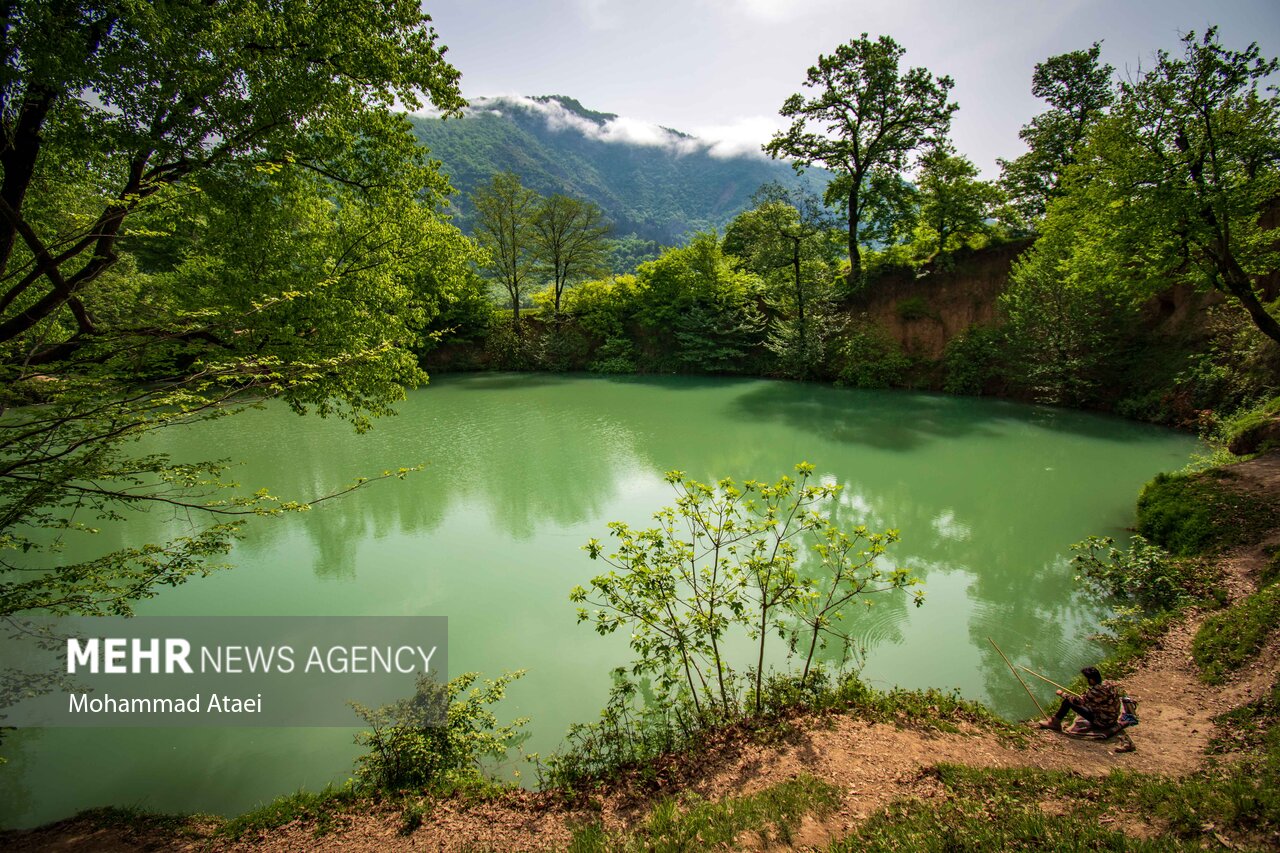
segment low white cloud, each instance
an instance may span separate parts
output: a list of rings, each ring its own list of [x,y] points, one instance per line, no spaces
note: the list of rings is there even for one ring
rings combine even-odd
[[[551,130],[558,131],[571,131],[605,143],[621,143],[665,149],[678,156],[698,152],[719,158],[730,158],[746,156],[764,157],[761,147],[780,126],[778,120],[766,117],[749,117],[726,124],[702,126],[693,136],[679,133],[654,123],[623,116],[615,116],[599,121],[582,116],[556,101],[540,101],[525,96],[505,95],[473,99],[468,112],[503,115],[503,110],[522,109],[539,114]]]
[[[694,135],[710,144],[710,152],[713,156],[726,157],[751,156],[765,157],[761,147],[769,141],[775,132],[784,129],[785,125],[778,116],[755,116],[739,118],[727,124],[700,126],[693,131]]]

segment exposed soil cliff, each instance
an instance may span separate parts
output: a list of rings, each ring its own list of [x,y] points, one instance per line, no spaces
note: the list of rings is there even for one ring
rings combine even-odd
[[[917,274],[910,271],[895,272],[876,279],[850,304],[850,310],[886,330],[907,354],[930,360],[940,359],[947,342],[972,325],[991,325],[998,322],[997,299],[1007,286],[1013,262],[1032,242],[1022,241],[977,251],[958,253],[948,258],[947,268],[928,269]]]

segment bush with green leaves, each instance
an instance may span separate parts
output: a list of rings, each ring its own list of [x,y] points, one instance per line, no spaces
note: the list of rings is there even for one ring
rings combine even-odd
[[[1152,544],[1140,535],[1135,535],[1126,551],[1116,548],[1112,537],[1091,537],[1070,547],[1076,554],[1072,562],[1083,571],[1083,577],[1098,591],[1149,613],[1172,610],[1207,591],[1208,581],[1206,571],[1190,560],[1176,560],[1162,548]]]
[[[879,388],[900,387],[909,384],[910,372],[913,365],[912,359],[902,352],[901,348],[884,329],[865,321],[850,325],[835,349],[834,370],[837,383],[858,388]]]
[[[480,764],[484,758],[500,758],[521,739],[526,717],[501,726],[489,707],[502,699],[509,684],[525,673],[520,669],[474,686],[480,675],[471,671],[443,683],[420,674],[414,696],[374,709],[352,702],[352,707],[371,729],[356,734],[356,743],[369,748],[357,761],[357,778],[374,790],[391,791],[426,789],[443,792],[486,785]]]
[[[1238,412],[1220,425],[1220,434],[1224,443],[1237,453],[1254,453],[1280,449],[1280,430],[1276,426],[1276,422],[1280,417],[1280,396],[1276,396]]]
[[[652,369],[663,371],[727,373],[744,372],[748,357],[764,340],[764,320],[756,305],[761,286],[758,276],[739,270],[734,259],[724,253],[721,242],[713,232],[695,235],[686,246],[665,251],[657,260],[641,265],[637,273],[636,308],[635,320],[653,342],[649,350]]]
[[[803,322],[797,317],[779,316],[773,317],[764,347],[774,355],[774,368],[780,376],[797,379],[808,379],[826,374],[833,343],[840,338],[846,325],[845,320],[830,300],[825,298],[811,300]]]
[[[943,387],[947,393],[961,395],[981,395],[989,384],[1000,375],[1006,359],[1007,344],[1003,331],[995,327],[973,325],[947,342],[944,352],[945,377]]]
[[[936,309],[932,308],[922,296],[912,296],[900,300],[895,307],[895,311],[900,319],[904,321],[912,321],[926,319],[938,319],[939,315]]]
[[[733,681],[742,673],[749,673],[754,711],[761,711],[767,640],[771,635],[786,637],[790,649],[803,660],[803,683],[818,651],[833,642],[848,651],[849,633],[839,627],[847,607],[870,593],[912,588],[919,582],[906,569],[881,567],[882,558],[898,531],[873,532],[861,525],[845,530],[833,517],[839,485],[812,482],[814,466],[800,462],[796,478],[785,476],[772,484],[749,480],[740,484],[727,477],[712,485],[692,480],[677,470],[665,477],[676,493],[676,503],[655,513],[656,526],[638,530],[621,521],[608,524],[617,549],[610,554],[598,539],[584,546],[592,559],[605,561],[612,569],[573,589],[569,598],[579,605],[578,621],[590,621],[602,636],[625,628],[636,655],[631,674],[651,677],[660,696],[686,695],[700,714],[705,706],[729,715],[736,706]],[[728,649],[735,630],[753,639],[753,660],[733,664]],[[922,604],[922,592],[915,592],[915,603]]]
[[[485,340],[485,358],[490,368],[501,370],[532,370],[542,361],[542,335],[529,323],[515,324],[508,312],[496,312],[493,317],[488,335]]]

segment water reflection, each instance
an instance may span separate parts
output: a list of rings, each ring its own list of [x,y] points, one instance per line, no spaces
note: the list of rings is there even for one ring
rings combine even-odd
[[[303,498],[340,488],[358,476],[425,462],[426,468],[404,479],[379,482],[303,514],[253,521],[229,560],[237,567],[171,590],[140,607],[141,612],[256,614],[436,614],[450,617],[450,666],[493,674],[524,666],[530,675],[512,686],[501,716],[532,716],[530,750],[553,750],[569,723],[593,719],[606,700],[610,668],[631,659],[623,637],[602,638],[577,622],[566,592],[599,570],[579,549],[589,537],[605,538],[611,519],[647,527],[655,510],[674,501],[661,473],[676,468],[693,477],[774,480],[802,459],[814,463],[821,478],[844,486],[835,514],[839,524],[902,531],[889,559],[923,577],[929,599],[919,611],[902,595],[872,596],[873,607],[851,611],[847,626],[856,643],[872,648],[863,676],[876,685],[955,687],[1009,715],[1029,716],[1030,702],[985,638],[994,637],[1017,662],[1066,677],[1097,654],[1087,639],[1102,613],[1073,584],[1066,545],[1091,534],[1113,534],[1131,521],[1136,490],[1156,471],[1180,466],[1196,445],[1184,436],[1107,419],[992,402],[748,380],[510,376],[438,379],[361,437],[342,422],[300,419],[278,406],[167,434],[146,448],[187,460],[229,455],[244,462],[234,472],[247,491],[265,486],[280,497]],[[176,810],[236,811],[282,792],[346,777],[354,748],[347,733],[319,729],[258,733],[248,730],[49,732],[19,741],[0,801],[0,819],[30,824],[92,805],[141,802]],[[105,528],[94,542],[70,542],[64,559],[181,534],[181,519],[150,513]],[[219,768],[203,782],[193,768]]]

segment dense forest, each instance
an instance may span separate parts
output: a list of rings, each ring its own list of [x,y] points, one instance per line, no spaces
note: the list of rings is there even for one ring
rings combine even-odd
[[[1026,153],[1002,163],[1000,179],[989,182],[948,139],[951,80],[919,68],[899,68],[905,50],[887,37],[854,39],[810,70],[804,86],[781,110],[794,123],[765,149],[798,167],[819,167],[832,179],[820,188],[773,181],[762,185],[722,231],[703,230],[628,273],[594,276],[586,268],[569,281],[548,272],[536,233],[523,246],[491,249],[479,268],[503,284],[502,308],[476,303],[465,317],[456,313],[427,362],[438,367],[751,374],[832,381],[858,387],[917,387],[1113,410],[1130,417],[1211,431],[1232,420],[1265,417],[1280,386],[1276,213],[1280,107],[1264,85],[1277,66],[1251,46],[1239,51],[1223,46],[1213,30],[1185,36],[1181,55],[1159,54],[1154,66],[1124,82],[1101,59],[1098,44],[1039,62],[1029,83],[1047,107],[1021,130]],[[967,324],[945,315],[966,286],[983,306]],[[1002,260],[999,287],[965,279],[990,256]],[[911,347],[912,329],[943,338],[942,352]],[[513,211],[506,222],[534,221],[537,191],[528,194],[529,216]],[[480,238],[503,230],[472,222]]]
[[[766,159],[761,152],[746,154],[716,151],[712,145],[675,130],[654,128],[654,138],[636,140],[611,131],[618,116],[586,109],[574,98],[556,95],[527,98],[473,98],[462,119],[411,118],[415,135],[429,151],[460,195],[455,201],[455,222],[468,231],[474,217],[467,197],[499,171],[518,173],[525,185],[542,194],[564,193],[599,205],[613,225],[614,238],[632,237],[671,246],[695,231],[722,228],[747,205],[751,194],[762,184],[773,181],[824,188],[828,178],[823,170],[811,170],[801,179],[786,164]]]

